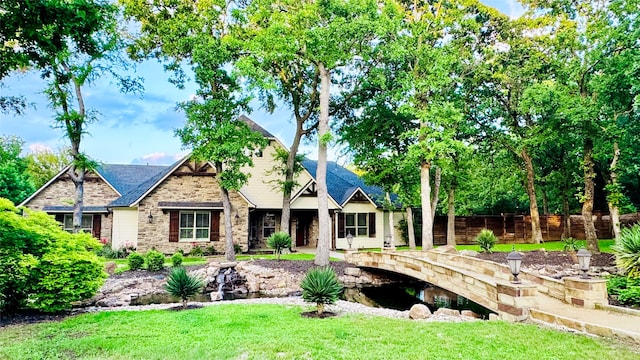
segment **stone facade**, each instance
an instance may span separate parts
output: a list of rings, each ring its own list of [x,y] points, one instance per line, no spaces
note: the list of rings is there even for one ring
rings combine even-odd
[[[196,245],[203,247],[214,246],[217,252],[223,253],[225,248],[225,237],[224,214],[220,209],[220,235],[218,241],[208,242],[169,242],[169,210],[158,208],[158,203],[166,201],[175,202],[222,202],[221,189],[215,177],[207,176],[171,175],[146,196],[138,205],[138,250],[144,252],[153,248],[167,254],[175,253],[180,249],[188,253]],[[238,243],[244,251],[248,251],[248,203],[236,192],[231,191],[229,195],[232,207],[232,222],[234,242]],[[153,217],[153,222],[149,224],[148,217],[150,213]]]
[[[62,175],[55,181],[32,198],[24,205],[29,209],[41,211],[46,206],[72,206],[75,196],[75,187],[70,178],[66,175]],[[115,190],[99,177],[90,173],[86,178],[84,184],[84,193],[83,198],[84,206],[105,206],[120,196]],[[112,223],[113,219],[111,214],[94,214],[94,216],[101,216],[101,227],[100,238],[110,240],[112,232]]]

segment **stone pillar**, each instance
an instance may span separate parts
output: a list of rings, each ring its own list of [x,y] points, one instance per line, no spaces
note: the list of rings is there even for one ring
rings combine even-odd
[[[568,277],[563,279],[565,287],[565,301],[570,304],[576,306],[588,308],[595,308],[596,304],[608,304],[608,298],[605,279],[584,279],[576,277]]]
[[[509,321],[522,321],[528,319],[529,309],[534,306],[534,299],[537,293],[537,285],[531,284],[496,283],[498,310],[502,319]]]

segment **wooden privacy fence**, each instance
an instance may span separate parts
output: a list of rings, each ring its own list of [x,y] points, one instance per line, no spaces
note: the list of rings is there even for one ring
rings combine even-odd
[[[460,216],[455,217],[455,235],[457,244],[473,244],[476,236],[483,229],[490,229],[498,238],[500,243],[531,243],[531,217],[527,215],[520,215],[506,214],[504,215]],[[564,230],[564,215],[541,215],[540,220],[542,233],[544,241],[560,240]],[[594,213],[594,221],[597,235],[599,239],[613,238],[610,215],[601,213]],[[446,244],[447,230],[447,216],[436,216],[434,220],[434,242],[437,246]],[[571,237],[578,239],[585,239],[583,216],[579,215],[571,215]],[[630,226],[640,221],[640,213],[621,215],[621,226]]]

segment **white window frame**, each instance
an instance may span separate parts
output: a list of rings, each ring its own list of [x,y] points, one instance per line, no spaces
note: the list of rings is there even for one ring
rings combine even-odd
[[[72,233],[74,229],[73,226],[73,214],[64,214],[62,226],[65,231]],[[93,214],[82,214],[82,223],[84,226],[86,218],[88,220],[88,227],[81,227],[81,231],[89,233],[93,233]]]
[[[345,227],[344,225],[345,232],[345,236],[350,233],[355,237],[369,237],[369,213],[345,213]],[[350,218],[353,219],[352,225],[348,225]],[[360,218],[363,216],[364,220]]]
[[[265,213],[263,218],[262,231],[263,238],[267,238],[272,234],[276,232],[276,214],[274,213]],[[271,220],[272,217],[272,222]],[[269,224],[268,222],[269,219]]]
[[[188,211],[179,211],[178,224],[179,231],[178,238],[179,242],[206,242],[210,241],[211,231],[211,211],[188,210]],[[207,220],[207,225],[198,227],[197,221],[198,215],[205,215]],[[190,226],[183,226],[182,220],[183,216],[192,215],[192,222]],[[201,231],[206,231],[206,237],[196,237],[199,229]],[[183,230],[187,231],[190,230],[192,235],[189,237],[183,236],[184,233]]]

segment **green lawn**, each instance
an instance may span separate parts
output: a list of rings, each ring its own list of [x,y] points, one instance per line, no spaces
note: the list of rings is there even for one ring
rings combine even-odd
[[[541,244],[515,244],[515,249],[519,251],[528,251],[539,250],[543,248],[547,251],[564,251],[564,243],[561,241],[549,241]],[[611,239],[606,239],[604,240],[599,240],[599,245],[601,252],[612,253],[611,246],[616,242]],[[513,244],[498,244],[491,250],[494,252],[509,252],[512,250]],[[468,250],[481,251],[479,245],[456,245],[456,250]],[[380,248],[373,248],[371,249],[358,249],[361,251],[380,251]],[[400,251],[405,250],[410,250],[408,246],[401,246],[396,249]],[[585,241],[581,240],[583,247],[586,247]],[[415,249],[421,250],[420,245]]]
[[[105,263],[111,261],[116,263],[116,273],[124,272],[129,270],[128,261],[127,259],[108,259],[102,258]],[[184,257],[183,262],[183,266],[201,265],[207,263],[207,257]],[[170,257],[166,257],[164,267],[169,267],[172,265]]]
[[[425,322],[354,315],[325,319],[309,319],[300,317],[301,308],[276,305],[251,305],[227,304],[179,312],[166,310],[131,312],[103,312],[78,316],[59,322],[4,327],[0,333],[0,358],[5,359],[316,359],[593,359],[638,359],[639,354],[631,352],[630,348],[615,342],[541,328],[533,325],[482,321],[465,323]]]

